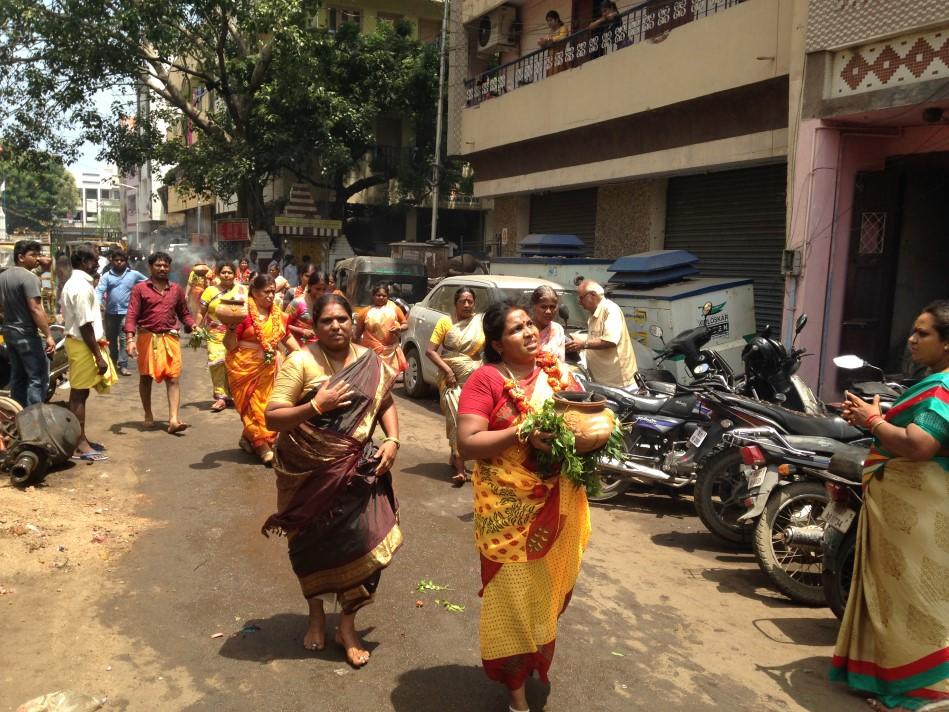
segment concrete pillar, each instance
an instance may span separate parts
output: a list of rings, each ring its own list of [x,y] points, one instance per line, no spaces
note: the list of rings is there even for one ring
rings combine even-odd
[[[405,232],[404,241],[414,242],[417,241],[417,233],[418,213],[417,208],[412,207],[407,209],[405,217]]]
[[[501,235],[500,252],[502,256],[513,256],[517,254],[517,245],[520,240],[529,233],[530,208],[530,196],[503,196],[494,198],[494,210],[486,215],[485,224],[486,244],[496,244]],[[506,243],[503,241],[506,234]]]
[[[667,178],[658,178],[602,185],[598,188],[594,257],[606,259],[662,248],[665,228]]]

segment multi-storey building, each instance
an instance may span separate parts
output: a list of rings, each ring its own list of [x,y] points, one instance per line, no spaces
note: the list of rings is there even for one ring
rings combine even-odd
[[[826,395],[834,394],[850,375],[834,369],[832,358],[842,352],[855,353],[889,371],[898,371],[906,361],[905,340],[920,309],[930,300],[949,297],[949,48],[949,8],[944,0],[810,0],[806,40],[806,70],[802,87],[803,107],[793,155],[793,204],[789,212],[789,247],[800,268],[792,268],[787,281],[786,324],[805,311],[810,321],[801,339],[815,357],[804,362],[803,375]]]
[[[590,23],[601,12],[597,0],[511,0],[464,0],[452,4],[448,151],[473,165],[475,196],[494,199],[486,224],[486,242],[504,255],[513,252],[519,239],[531,232],[576,234],[585,240],[591,257],[613,257],[662,247],[688,249],[701,259],[700,267],[707,276],[754,276],[758,323],[780,323],[784,289],[779,267],[785,243],[787,164],[790,124],[796,123],[803,59],[806,4],[803,0],[650,0],[644,3],[618,2],[619,16],[591,30]],[[544,21],[548,11],[558,12],[570,35],[546,47],[538,46],[551,31]]]
[[[121,200],[120,189],[116,186],[117,172],[114,166],[101,165],[97,170],[80,170],[70,169],[78,186],[80,200],[71,219],[65,221],[59,231],[73,239],[103,235],[118,237],[121,233]]]

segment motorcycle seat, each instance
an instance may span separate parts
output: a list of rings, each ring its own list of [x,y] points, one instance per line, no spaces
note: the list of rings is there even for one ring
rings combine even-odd
[[[868,453],[868,449],[846,446],[832,456],[828,471],[853,483],[858,484],[862,482],[862,477],[864,461]]]
[[[665,396],[647,396],[643,395],[627,394],[626,403],[623,404],[630,406],[637,412],[654,414],[659,412],[666,403],[668,402],[669,398]]]
[[[857,449],[845,443],[830,438],[819,436],[797,435],[784,435],[785,439],[793,446],[801,450],[810,451],[825,455],[833,455],[839,453]]]
[[[594,383],[588,385],[588,390],[599,393],[622,406],[630,408],[637,412],[653,414],[658,412],[671,397],[666,395],[658,396],[647,395],[645,391],[633,392],[628,389],[623,389]]]
[[[839,416],[814,416],[791,410],[775,404],[744,397],[727,394],[722,394],[723,398],[734,405],[751,411],[774,421],[791,434],[824,437],[843,442],[848,442],[866,437],[863,432],[851,426]]]

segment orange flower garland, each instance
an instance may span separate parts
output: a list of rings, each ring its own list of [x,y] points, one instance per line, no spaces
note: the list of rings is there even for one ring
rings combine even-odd
[[[265,321],[261,316],[254,299],[250,298],[248,302],[248,312],[253,322],[258,341],[264,351],[264,362],[268,364],[273,363],[276,356],[276,346],[281,341],[283,336],[280,322],[282,318],[280,311],[275,305],[271,307],[270,313]],[[264,327],[267,320],[271,321],[271,337],[264,337]]]
[[[555,393],[564,389],[566,385],[557,358],[552,354],[545,352],[536,357],[536,365],[542,368],[547,375],[548,383]],[[511,378],[504,381],[504,389],[512,399],[519,413],[524,415],[534,412],[525,392],[515,379]]]

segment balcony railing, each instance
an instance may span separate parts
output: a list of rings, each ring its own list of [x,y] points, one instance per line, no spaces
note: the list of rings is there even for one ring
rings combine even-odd
[[[617,18],[593,29],[585,28],[548,47],[534,51],[506,64],[501,65],[466,81],[466,106],[471,107],[524,86],[536,83],[560,72],[575,68],[600,57],[647,40],[656,40],[672,29],[739,4],[746,0],[650,0],[620,13]]]

